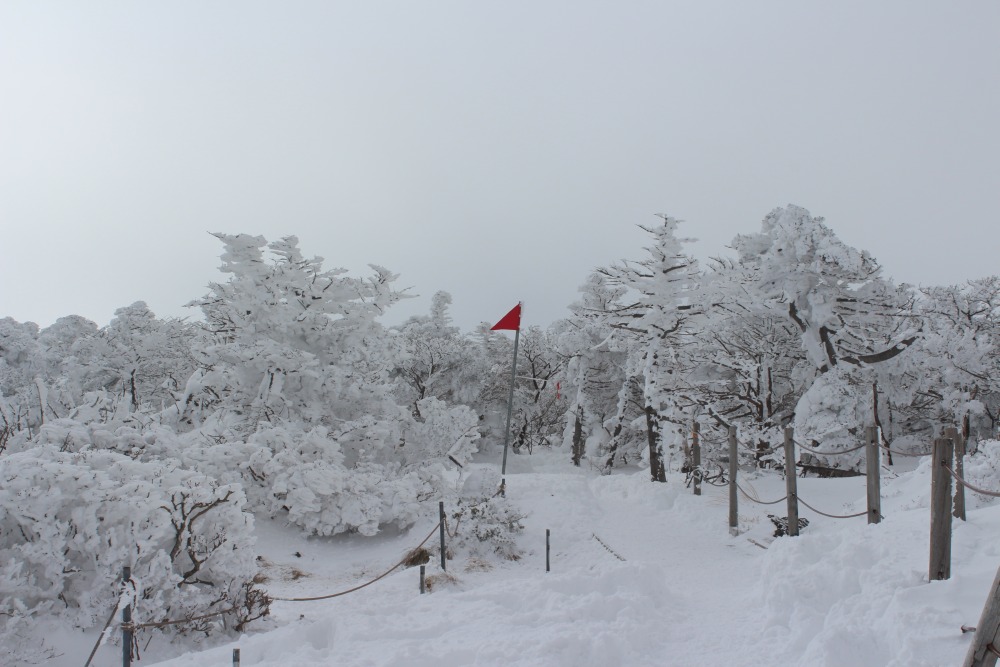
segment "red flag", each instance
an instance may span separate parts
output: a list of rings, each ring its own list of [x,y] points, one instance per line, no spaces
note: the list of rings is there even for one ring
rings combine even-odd
[[[510,311],[496,324],[490,330],[511,330],[518,331],[520,326],[521,308],[521,304],[520,303]]]

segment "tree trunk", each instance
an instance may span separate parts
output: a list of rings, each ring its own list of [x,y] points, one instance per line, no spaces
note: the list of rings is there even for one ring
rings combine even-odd
[[[572,461],[575,466],[579,467],[584,451],[585,445],[582,430],[582,406],[578,406],[576,411],[572,444]]]
[[[129,386],[131,397],[131,402],[134,412],[138,411],[139,403],[136,380],[136,369],[131,369]]]
[[[878,383],[876,381],[872,383],[873,403],[873,415],[874,425],[878,430],[878,435],[880,438],[880,445],[884,444],[889,445],[884,435],[884,431],[879,414],[879,400]],[[886,449],[887,459],[887,464],[891,466],[893,462],[891,450]]]
[[[623,428],[622,420],[619,420],[615,427],[614,431],[609,442],[608,455],[604,467],[605,472],[609,472],[613,468],[620,442],[619,438]]]
[[[657,414],[651,405],[646,405],[645,412],[648,438],[651,481],[656,482],[666,482],[664,459],[660,431]]]

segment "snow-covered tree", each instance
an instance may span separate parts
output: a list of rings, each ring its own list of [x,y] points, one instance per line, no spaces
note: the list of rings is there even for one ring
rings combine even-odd
[[[8,317],[0,319],[0,419],[2,423],[2,444],[18,430],[36,428],[53,416],[47,405],[47,391],[44,379],[47,374],[47,364],[38,341],[39,329],[34,322],[20,323]]]
[[[627,339],[619,345],[628,349],[625,378],[620,390],[616,419],[619,425],[624,424],[626,411],[637,388],[641,390],[648,460],[653,481],[665,482],[665,450],[672,453],[680,451],[684,432],[691,418],[690,400],[680,393],[688,369],[683,349],[687,344],[693,327],[692,316],[700,311],[697,294],[700,277],[697,262],[683,252],[683,245],[690,240],[676,237],[679,220],[662,215],[663,225],[656,227],[641,227],[653,236],[653,244],[646,248],[647,258],[633,262],[622,262],[600,270],[615,285],[620,285],[628,290],[620,307],[610,315],[617,337]]]
[[[449,403],[473,404],[482,388],[481,358],[476,353],[475,344],[462,335],[460,329],[452,324],[448,310],[453,298],[446,292],[438,292],[433,297],[430,315],[412,317],[397,329],[404,342],[405,354],[400,356],[395,375],[399,377],[404,400],[412,405],[415,416],[420,417],[418,402],[426,398],[433,397]]]
[[[897,287],[881,276],[881,267],[868,252],[855,249],[842,242],[822,220],[796,205],[774,210],[764,218],[760,233],[737,236],[732,245],[738,251],[738,262],[751,279],[745,284],[749,304],[760,313],[783,317],[798,329],[802,347],[815,370],[815,380],[809,385],[796,407],[794,423],[798,437],[805,441],[822,442],[826,451],[845,450],[862,438],[863,428],[874,423],[878,416],[871,395],[873,386],[891,376],[893,365],[884,366],[905,352],[920,338],[919,322],[913,318],[913,295],[907,287]],[[831,459],[828,464],[856,468],[860,459],[856,457]],[[842,416],[836,420],[828,417],[832,414]]]
[[[605,425],[615,414],[616,396],[624,381],[622,370],[625,356],[623,352],[612,349],[611,341],[613,332],[609,316],[620,307],[619,299],[626,291],[624,287],[609,285],[605,275],[595,270],[579,289],[581,299],[569,306],[573,316],[557,325],[556,350],[567,362],[563,392],[566,397],[564,405],[564,442],[571,451],[571,460],[577,467],[589,452],[602,456],[609,453],[607,469],[615,463],[615,452],[607,452],[610,435]]]
[[[907,369],[904,386],[908,391],[894,402],[895,410],[910,432],[928,431],[930,435],[948,426],[962,424],[967,435],[971,427],[989,434],[995,434],[1000,418],[1000,289],[1000,278],[993,276],[983,279],[969,281],[965,285],[924,288],[917,306],[924,331],[916,353],[920,362]]]
[[[475,449],[477,417],[467,406],[448,406],[432,396],[399,403],[398,370],[406,357],[403,338],[383,327],[376,319],[403,296],[392,288],[393,274],[378,266],[370,279],[343,276],[344,270],[323,270],[321,258],[304,259],[293,236],[269,244],[262,237],[218,235],[225,245],[222,270],[232,275],[227,282],[211,284],[211,292],[196,303],[204,311],[209,340],[194,351],[201,367],[186,384],[181,412],[209,441],[194,442],[184,453],[200,471],[228,480],[234,471],[247,489],[252,508],[272,514],[282,514],[308,531],[326,535],[350,530],[373,535],[382,524],[410,525],[419,515],[419,501],[430,497],[441,485],[451,457],[463,464]]]
[[[138,411],[143,401],[153,409],[161,408],[164,403],[172,403],[194,369],[194,361],[191,354],[194,333],[190,325],[177,319],[158,320],[143,301],[115,310],[115,316],[108,325],[101,330],[99,336],[107,372],[117,378],[117,386],[131,411]]]
[[[256,569],[252,532],[253,518],[244,511],[243,492],[171,463],[139,462],[115,452],[84,448],[78,452],[61,451],[62,428],[45,425],[38,436],[39,446],[0,458],[0,605],[34,618],[59,617],[79,628],[99,627],[117,601],[116,583],[125,564],[131,567],[135,584],[134,617],[141,622],[189,617],[216,610],[224,613],[196,624],[167,628],[173,631],[209,631],[224,627],[239,630],[251,620],[267,613],[267,598],[252,584]]]
[[[751,280],[742,266],[731,261],[714,260],[712,270],[705,278],[703,289],[706,306],[698,335],[694,336],[689,350],[694,366],[689,382],[706,409],[704,427],[718,441],[722,441],[729,426],[738,426],[741,441],[748,444],[747,455],[752,455],[758,465],[765,461],[776,444],[781,442],[783,429],[794,416],[796,402],[815,375],[800,346],[798,328],[784,318],[755,308],[748,302],[745,285]]]
[[[323,270],[321,258],[304,259],[293,236],[268,244],[262,236],[216,234],[225,246],[221,271],[232,275],[226,283],[211,283],[211,293],[189,305],[199,306],[205,317],[205,326],[212,339],[196,353],[203,371],[187,399],[187,410],[195,398],[237,417],[244,432],[253,432],[258,422],[272,422],[279,418],[329,426],[373,412],[384,413],[392,403],[389,378],[397,348],[376,319],[402,297],[391,285],[397,276],[375,265],[371,278],[349,278],[342,269]],[[264,258],[265,246],[273,258]]]

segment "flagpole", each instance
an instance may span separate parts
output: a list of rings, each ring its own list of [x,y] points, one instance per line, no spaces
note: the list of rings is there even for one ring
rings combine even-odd
[[[507,455],[510,437],[510,431],[515,382],[516,378],[516,367],[519,339],[522,304],[520,302],[489,330],[491,331],[504,330],[515,330],[514,354],[512,363],[504,444],[502,467],[502,479],[498,495],[505,496],[505,480]]]
[[[514,388],[516,377],[516,366],[520,328],[515,329],[514,354],[512,364],[511,379],[510,383],[508,405],[502,465],[502,476],[505,476],[508,448],[510,436],[510,427],[514,392]],[[505,479],[502,477],[501,489],[505,489]]]

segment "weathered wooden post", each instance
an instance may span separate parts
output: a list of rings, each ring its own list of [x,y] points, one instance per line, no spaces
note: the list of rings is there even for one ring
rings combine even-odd
[[[131,667],[131,654],[133,642],[133,632],[131,622],[131,605],[129,601],[122,608],[122,667]],[[130,566],[124,566],[122,570],[122,596],[131,595],[127,590],[128,585],[131,577]]]
[[[441,553],[440,558],[441,570],[446,571],[446,539],[445,535],[446,529],[444,505],[444,501],[439,501],[439,517],[440,549]]]
[[[866,464],[868,524],[879,524],[881,519],[880,504],[880,459],[879,452],[878,431],[875,426],[868,426],[866,430]]]
[[[420,565],[420,571],[419,590],[420,594],[425,594],[425,571],[426,565]]]
[[[994,667],[997,663],[997,652],[1000,629],[1000,568],[996,575],[974,635],[973,641],[966,656],[963,667]]]
[[[957,476],[964,478],[964,457],[966,453],[966,444],[965,439],[961,432],[955,428],[950,428],[946,430],[946,436],[952,439],[954,447],[954,470]],[[965,487],[958,483],[955,488],[954,497],[953,516],[963,521],[967,520],[966,519]]]
[[[952,440],[948,438],[939,438],[934,441],[932,461],[931,521],[929,575],[930,581],[950,579],[951,533],[951,513],[952,479],[946,467],[951,467],[953,448]]]
[[[729,472],[730,476],[729,491],[729,526],[731,535],[736,537],[739,533],[738,524],[738,503],[737,482],[738,460],[736,426],[730,426],[728,435],[729,445]]]
[[[692,432],[692,462],[693,468],[692,472],[693,478],[693,494],[699,497],[702,493],[701,482],[702,478],[701,465],[700,432],[700,424],[694,421]]]
[[[546,572],[550,572],[550,529],[546,529]]]
[[[798,536],[799,532],[796,468],[796,460],[793,431],[793,427],[786,427],[784,434],[785,467],[787,502],[787,535],[792,536]]]
[[[240,648],[234,648],[233,650],[232,657],[233,667],[240,667]]]

